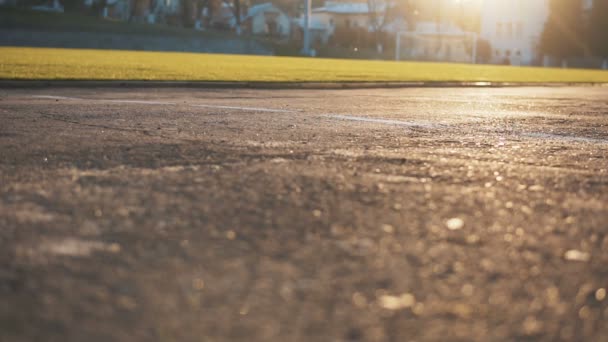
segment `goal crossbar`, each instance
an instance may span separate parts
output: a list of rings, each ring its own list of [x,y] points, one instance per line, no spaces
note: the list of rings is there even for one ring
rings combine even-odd
[[[477,33],[473,32],[465,32],[457,34],[452,33],[438,34],[434,36],[430,37],[426,35],[413,31],[400,31],[396,33],[395,54],[395,60],[397,61],[401,60],[401,50],[403,43],[402,37],[407,37],[412,38],[416,40],[435,40],[443,38],[460,38],[464,40],[469,40],[472,44],[471,63],[476,64],[477,47],[477,43],[478,37]]]

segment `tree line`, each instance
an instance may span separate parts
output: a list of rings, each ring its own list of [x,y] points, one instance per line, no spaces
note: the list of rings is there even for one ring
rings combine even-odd
[[[582,0],[549,0],[549,17],[546,23],[540,42],[540,49],[543,54],[564,60],[575,57],[592,57],[608,58],[608,4],[608,0],[594,0],[592,8],[588,10],[584,10]]]

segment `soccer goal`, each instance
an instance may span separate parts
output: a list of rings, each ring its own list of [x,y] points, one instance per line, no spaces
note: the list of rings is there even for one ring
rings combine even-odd
[[[472,32],[468,32],[430,33],[421,34],[420,32],[404,31],[396,33],[395,54],[395,60],[416,60],[439,61],[457,62],[466,63],[476,63],[477,45],[477,34]]]

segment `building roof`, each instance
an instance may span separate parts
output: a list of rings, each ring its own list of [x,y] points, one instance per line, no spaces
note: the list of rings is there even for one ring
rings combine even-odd
[[[368,14],[369,12],[368,3],[327,3],[325,6],[313,9],[313,12],[325,12],[337,14]]]
[[[318,20],[317,21],[314,17],[310,17],[310,29],[313,30],[318,30],[323,31],[328,29],[328,28],[322,21]],[[299,17],[301,18],[294,18],[293,21],[295,24],[301,28],[304,28],[304,17]]]
[[[264,3],[252,6],[248,9],[246,17],[252,17],[257,15],[261,13],[267,12],[269,11],[277,13],[283,13],[280,9],[273,5],[272,3],[268,2],[269,3]]]
[[[342,2],[326,1],[325,6],[316,8],[311,11],[318,13],[323,12],[335,14],[370,14],[370,9],[367,2]],[[384,1],[380,2],[375,10],[377,12],[383,12],[385,9],[386,3]]]

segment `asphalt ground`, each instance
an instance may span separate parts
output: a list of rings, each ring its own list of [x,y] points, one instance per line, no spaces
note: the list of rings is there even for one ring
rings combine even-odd
[[[608,88],[558,88],[302,90],[72,89],[0,90],[0,341],[597,341],[608,341]]]

